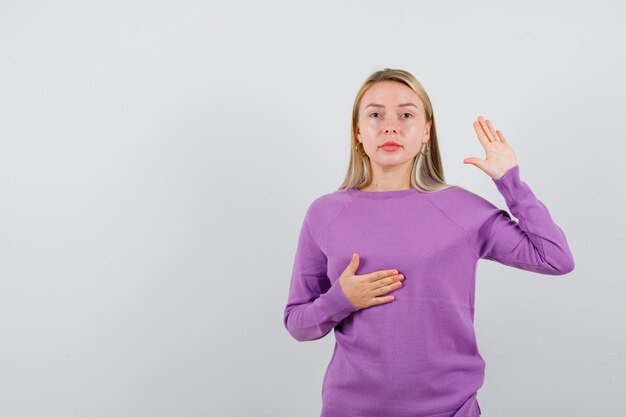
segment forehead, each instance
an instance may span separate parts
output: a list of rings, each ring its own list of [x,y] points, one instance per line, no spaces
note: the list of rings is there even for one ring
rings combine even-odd
[[[409,103],[414,103],[419,109],[423,108],[423,104],[415,92],[409,87],[402,83],[395,81],[381,81],[373,84],[364,94],[361,100],[361,109],[373,103],[382,105],[388,108],[394,108],[400,104]]]

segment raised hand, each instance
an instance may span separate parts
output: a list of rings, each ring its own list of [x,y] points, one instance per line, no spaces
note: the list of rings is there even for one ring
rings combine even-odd
[[[473,124],[474,129],[485,151],[486,156],[484,160],[474,157],[465,158],[462,162],[475,165],[487,174],[493,179],[499,179],[511,168],[517,165],[515,153],[508,143],[500,130],[496,130],[490,120],[485,120],[481,115]]]

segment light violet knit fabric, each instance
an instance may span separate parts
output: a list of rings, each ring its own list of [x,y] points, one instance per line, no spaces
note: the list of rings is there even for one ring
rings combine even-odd
[[[478,259],[487,259],[520,269],[548,275],[562,275],[574,270],[574,260],[563,231],[554,222],[546,206],[537,199],[527,184],[520,179],[519,164],[494,182],[516,220],[487,200],[459,186],[427,194],[416,189],[385,191],[360,191],[356,188],[342,189],[317,198],[308,206],[300,232],[284,316],[284,326],[297,341],[311,341],[322,338],[334,329],[336,343],[322,383],[322,417],[476,417],[481,413],[476,394],[484,380],[485,363],[478,350],[474,328],[475,277]],[[396,269],[405,276],[402,286],[386,294],[395,296],[395,301],[361,309],[353,307],[337,280],[348,265],[354,252],[359,253],[360,261],[356,274],[361,275],[379,270]]]

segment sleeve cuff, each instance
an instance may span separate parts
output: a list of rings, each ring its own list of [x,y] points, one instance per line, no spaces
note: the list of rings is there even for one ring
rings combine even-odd
[[[493,180],[500,193],[504,196],[505,200],[509,205],[515,201],[523,198],[527,194],[529,190],[526,184],[521,180],[520,176],[519,165],[515,165],[507,170],[501,178]]]
[[[343,291],[338,280],[329,288],[329,290],[318,298],[319,303],[318,306],[332,321],[340,321],[349,315],[349,314],[358,310],[349,300]]]

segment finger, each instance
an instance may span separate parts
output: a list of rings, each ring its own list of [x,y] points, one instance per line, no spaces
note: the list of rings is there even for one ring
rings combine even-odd
[[[377,296],[383,295],[388,293],[402,286],[402,282],[398,281],[394,282],[390,284],[382,287],[379,287],[374,290],[374,294]]]
[[[503,143],[508,144],[508,143],[505,138],[503,134],[500,130],[495,131],[497,132],[500,139]]]
[[[393,296],[385,296],[383,297],[375,297],[372,299],[372,303],[374,303],[370,306],[378,305],[390,302],[395,300],[395,297]]]
[[[490,130],[486,123],[485,119],[481,116],[479,116],[478,121],[479,121],[482,128],[483,128],[484,132],[490,142],[495,140],[491,134]]]
[[[398,274],[398,270],[394,269],[389,269],[391,270],[387,270],[377,271],[369,274],[365,274],[365,278],[367,282],[372,282],[391,276]]]
[[[500,141],[500,139],[496,132],[496,130],[490,120],[486,120],[487,125],[491,133],[491,134],[495,141]]]
[[[376,288],[385,287],[389,285],[391,285],[397,282],[404,280],[404,278],[403,274],[396,274],[394,275],[385,277],[376,281],[374,281],[374,283],[373,287]]]
[[[477,135],[479,140],[483,146],[484,147],[486,147],[489,142],[489,140],[485,134],[485,133],[480,125],[480,122],[474,120],[473,125],[474,129]]]

